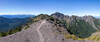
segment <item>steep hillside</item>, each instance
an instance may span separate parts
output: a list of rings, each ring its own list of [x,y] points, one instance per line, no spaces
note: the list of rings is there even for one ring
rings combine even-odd
[[[63,15],[58,16],[59,14],[63,14],[61,13],[55,13],[50,16],[53,16],[54,18],[58,18],[57,19],[66,21],[67,26],[66,24],[67,27],[65,28],[70,32],[68,33],[73,34],[77,36],[77,37],[84,38],[88,37],[98,29],[96,27],[96,29],[92,26],[96,26],[92,23],[95,23],[93,21],[95,20],[91,20],[94,18],[91,19],[88,15],[85,19],[85,17],[71,16],[67,16]]]
[[[52,24],[49,22],[45,20],[40,20],[42,21],[39,21],[33,24],[31,24],[29,28],[25,30],[23,30],[20,32],[15,33],[15,34],[4,37],[0,39],[0,42],[64,42],[64,36],[57,31],[57,27],[53,24]],[[58,32],[58,33],[57,34],[57,32]]]
[[[22,25],[28,22],[29,20],[30,22],[30,18],[15,18],[9,19],[11,18],[0,17],[0,32],[6,32],[10,30],[11,29],[13,29]]]
[[[9,36],[3,37],[1,38],[0,42],[7,42],[5,41],[10,42],[96,42],[95,40],[99,41],[100,39],[99,39],[100,37],[96,38],[98,37],[93,34],[99,35],[95,32],[99,32],[99,27],[100,29],[99,24],[100,26],[100,20],[91,16],[85,16],[81,17],[72,15],[74,16],[68,16],[58,12],[55,12],[57,13],[53,13],[52,15],[41,14],[33,18],[31,18],[31,20],[27,23],[21,27],[19,27],[23,29],[18,29],[18,28],[13,30],[11,30],[7,33],[9,34],[13,34],[11,35],[7,35]],[[19,30],[21,31],[19,32],[18,30]]]

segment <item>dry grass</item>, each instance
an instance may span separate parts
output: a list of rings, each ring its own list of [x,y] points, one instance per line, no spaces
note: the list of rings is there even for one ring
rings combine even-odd
[[[79,40],[91,40],[96,41],[100,41],[100,34],[91,35],[90,37],[86,38],[79,38],[74,35],[68,34],[64,34],[64,37],[67,39]]]

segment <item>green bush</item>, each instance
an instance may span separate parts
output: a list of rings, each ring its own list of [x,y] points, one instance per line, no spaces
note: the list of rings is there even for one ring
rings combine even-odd
[[[22,27],[17,27],[16,29],[12,29],[8,31],[9,36],[11,34],[13,34],[22,30]]]
[[[8,32],[0,32],[0,37],[3,37],[8,35]]]

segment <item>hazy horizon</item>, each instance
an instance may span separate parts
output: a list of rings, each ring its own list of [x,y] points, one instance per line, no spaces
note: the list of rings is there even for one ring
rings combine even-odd
[[[60,12],[66,15],[73,15],[82,16],[89,15],[96,16],[100,16],[100,1],[98,0],[0,0],[0,15],[37,15],[42,13],[45,14],[49,14],[49,15],[55,12]]]

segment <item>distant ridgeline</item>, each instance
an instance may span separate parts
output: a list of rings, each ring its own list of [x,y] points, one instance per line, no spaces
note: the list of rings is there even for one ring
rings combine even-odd
[[[34,17],[34,15],[0,15],[0,17],[11,18],[25,18],[30,17]]]
[[[32,15],[1,15],[0,18],[0,32],[7,32],[9,30],[13,29],[22,25],[28,22],[29,20],[30,22],[30,18],[35,17]]]

